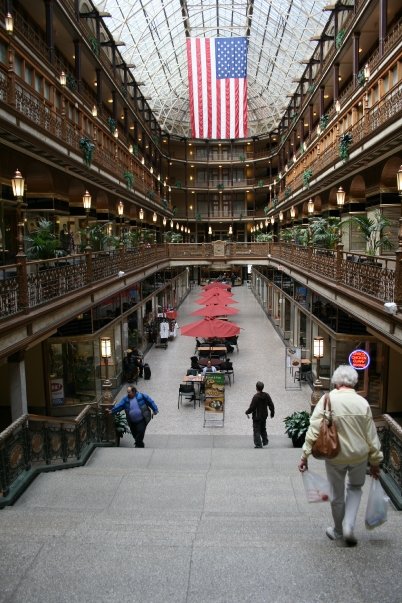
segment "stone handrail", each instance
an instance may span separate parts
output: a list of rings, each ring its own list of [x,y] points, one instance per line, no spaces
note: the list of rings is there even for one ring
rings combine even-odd
[[[39,472],[46,470],[50,465],[52,469],[71,467],[84,464],[95,446],[102,445],[116,445],[117,441],[113,418],[95,406],[87,405],[75,419],[64,419],[52,417],[25,414],[0,433],[0,508],[13,503],[20,494],[24,491]]]

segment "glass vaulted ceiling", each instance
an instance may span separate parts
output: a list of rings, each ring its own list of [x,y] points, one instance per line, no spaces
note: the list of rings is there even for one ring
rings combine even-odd
[[[317,44],[309,39],[322,33],[330,13],[322,11],[328,0],[102,0],[96,3],[100,11],[111,13],[105,22],[114,39],[125,43],[119,49],[127,64],[136,65],[131,70],[162,129],[176,135],[190,137],[190,126],[187,70],[186,37],[216,37],[247,36],[249,40],[248,63],[248,116],[250,136],[264,134],[276,128],[289,102],[289,96],[296,90],[297,82],[306,67],[300,61],[310,58]]]

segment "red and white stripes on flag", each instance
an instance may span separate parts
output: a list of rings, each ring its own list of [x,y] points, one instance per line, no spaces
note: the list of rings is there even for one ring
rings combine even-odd
[[[234,45],[233,40],[240,40],[246,44],[241,45],[240,54],[244,45],[245,50],[245,56],[241,58],[246,66],[247,54],[247,41],[242,38],[230,38],[226,39],[214,38],[187,38],[187,49],[190,109],[192,136],[196,138],[209,139],[233,139],[247,137],[247,77],[217,77],[217,71],[223,65],[218,65],[217,50],[216,42]],[[235,62],[239,53],[237,50],[231,58],[232,70],[234,74],[242,73],[246,74],[245,68],[238,71],[233,66],[233,60]],[[224,64],[224,68],[231,66]]]

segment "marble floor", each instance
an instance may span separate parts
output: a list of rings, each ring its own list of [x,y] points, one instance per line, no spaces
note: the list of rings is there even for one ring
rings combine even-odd
[[[179,335],[175,340],[168,343],[167,349],[152,347],[144,359],[151,365],[152,375],[151,380],[147,381],[139,379],[137,387],[152,397],[158,405],[160,412],[148,427],[147,434],[206,435],[251,435],[252,425],[245,412],[255,392],[255,384],[257,380],[263,381],[267,392],[271,395],[276,411],[274,419],[268,421],[268,433],[275,435],[284,434],[283,418],[296,410],[309,410],[311,388],[303,382],[300,389],[285,389],[285,346],[249,288],[245,286],[232,288],[234,299],[238,302],[235,306],[239,313],[229,318],[241,327],[239,339],[239,351],[235,351],[229,356],[233,363],[235,380],[230,387],[226,382],[225,395],[225,415],[223,427],[204,427],[204,408],[197,405],[194,409],[192,404],[184,403],[178,411],[177,402],[179,385],[188,368],[195,348],[195,338]],[[191,311],[201,307],[195,303],[203,288],[196,286],[191,291],[178,310],[178,322],[180,326],[196,321],[197,317],[190,316]],[[116,398],[119,399],[125,392],[125,385]],[[300,384],[290,379],[290,383],[297,388]]]

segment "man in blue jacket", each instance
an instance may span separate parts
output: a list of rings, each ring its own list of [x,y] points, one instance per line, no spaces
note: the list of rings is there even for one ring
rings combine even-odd
[[[144,448],[144,438],[147,425],[152,418],[151,409],[155,415],[158,414],[158,408],[154,401],[146,394],[140,392],[133,386],[127,387],[127,395],[123,398],[110,409],[110,414],[115,414],[125,409],[127,421],[135,442],[135,447]]]

